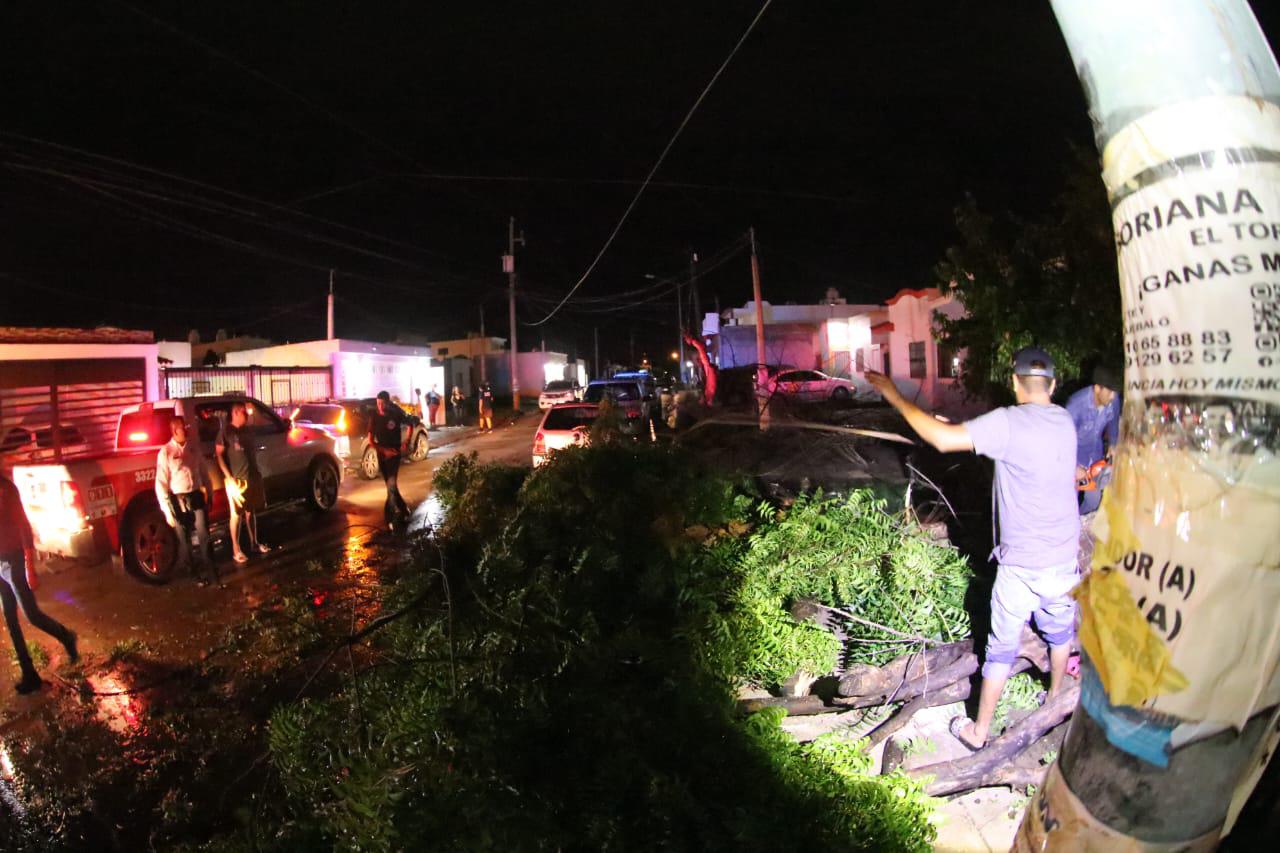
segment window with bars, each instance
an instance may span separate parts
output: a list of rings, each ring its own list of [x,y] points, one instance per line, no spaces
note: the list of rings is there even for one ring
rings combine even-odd
[[[912,378],[923,379],[927,376],[925,342],[921,341],[919,342],[911,342],[909,345],[909,376]]]

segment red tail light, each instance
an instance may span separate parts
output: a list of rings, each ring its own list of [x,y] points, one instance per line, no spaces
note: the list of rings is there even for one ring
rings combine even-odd
[[[136,432],[131,432],[128,437],[130,442],[139,443],[145,443],[149,441],[149,434],[144,431],[138,431]]]
[[[640,412],[636,410],[628,410],[626,413],[627,418],[631,419],[640,418]]]
[[[87,522],[83,499],[78,485],[69,481],[61,481],[61,487],[62,503],[71,527],[83,527]]]
[[[544,432],[538,431],[535,437],[533,448],[533,455],[545,455],[546,451]]]
[[[336,423],[337,431],[341,434],[346,434],[347,428],[346,409],[341,409]]]

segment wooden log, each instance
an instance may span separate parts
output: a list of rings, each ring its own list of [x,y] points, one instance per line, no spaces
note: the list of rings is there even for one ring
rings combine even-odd
[[[881,668],[859,665],[850,668],[840,680],[837,690],[838,696],[851,701],[835,700],[851,707],[869,707],[889,701],[909,700],[921,694],[929,685],[936,686],[943,671],[956,673],[949,681],[972,675],[978,668],[971,639],[900,656]],[[1010,674],[1021,673],[1032,666],[1047,673],[1049,665],[1047,647],[1029,628],[1025,628],[1020,641],[1019,655]],[[967,662],[967,666],[952,670],[947,667],[961,661]]]
[[[939,670],[974,651],[972,639],[933,647],[899,656],[881,668],[860,663],[849,667],[839,680],[838,694],[847,697],[872,696],[888,696],[903,682],[922,678],[930,672]]]
[[[932,776],[933,780],[926,786],[926,794],[937,796],[958,793],[994,784],[1008,784],[992,782],[1001,770],[1008,768],[1027,747],[1061,724],[1071,715],[1079,699],[1080,681],[1069,678],[1057,695],[1020,722],[1012,726],[999,738],[988,743],[986,747],[966,757],[925,766],[910,771],[910,775],[916,778]]]
[[[910,701],[929,692],[941,689],[962,680],[967,684],[968,679],[978,668],[976,655],[970,652],[951,663],[914,680],[888,685],[885,691],[863,696],[837,696],[832,700],[836,704],[853,708],[871,707],[884,704],[891,701]]]
[[[966,700],[970,694],[970,680],[962,679],[950,684],[925,692],[903,705],[887,720],[869,733],[869,749],[874,747],[903,728],[919,710]]]
[[[739,700],[738,709],[743,713],[753,713],[770,707],[780,707],[787,711],[788,716],[802,716],[842,712],[849,709],[839,706],[831,706],[826,704],[820,696],[814,695],[754,698]]]

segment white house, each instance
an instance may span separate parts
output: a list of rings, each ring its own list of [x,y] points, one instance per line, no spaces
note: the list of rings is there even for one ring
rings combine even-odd
[[[333,339],[301,342],[226,353],[226,365],[246,367],[328,366],[332,371],[332,395],[337,398],[357,398],[372,397],[384,389],[401,402],[414,403],[413,392],[415,388],[425,391],[435,384],[443,392],[445,385],[445,369],[432,364],[431,347],[387,344],[347,339]]]
[[[944,294],[937,287],[919,289],[902,289],[886,302],[888,314],[888,362],[882,361],[882,368],[906,397],[932,410],[960,412],[973,408],[973,404],[965,401],[959,378],[962,355],[938,340],[934,316],[937,312],[954,319],[964,316],[964,307],[950,294]]]

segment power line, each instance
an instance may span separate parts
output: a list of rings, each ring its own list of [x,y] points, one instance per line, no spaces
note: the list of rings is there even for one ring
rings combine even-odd
[[[118,5],[164,30],[196,45],[206,52],[295,99],[310,109],[323,115],[335,123],[358,135],[377,147],[418,168],[424,168],[420,162],[353,123],[349,120],[299,93],[257,69],[190,34],[168,22],[123,0],[114,0]]]
[[[609,249],[641,197],[696,111],[747,39],[771,4],[773,0],[764,0],[760,9],[738,41],[703,89],[674,132],[603,245],[581,277],[561,300],[557,306],[543,318],[529,325],[538,326],[544,324],[556,314],[589,277]]]

